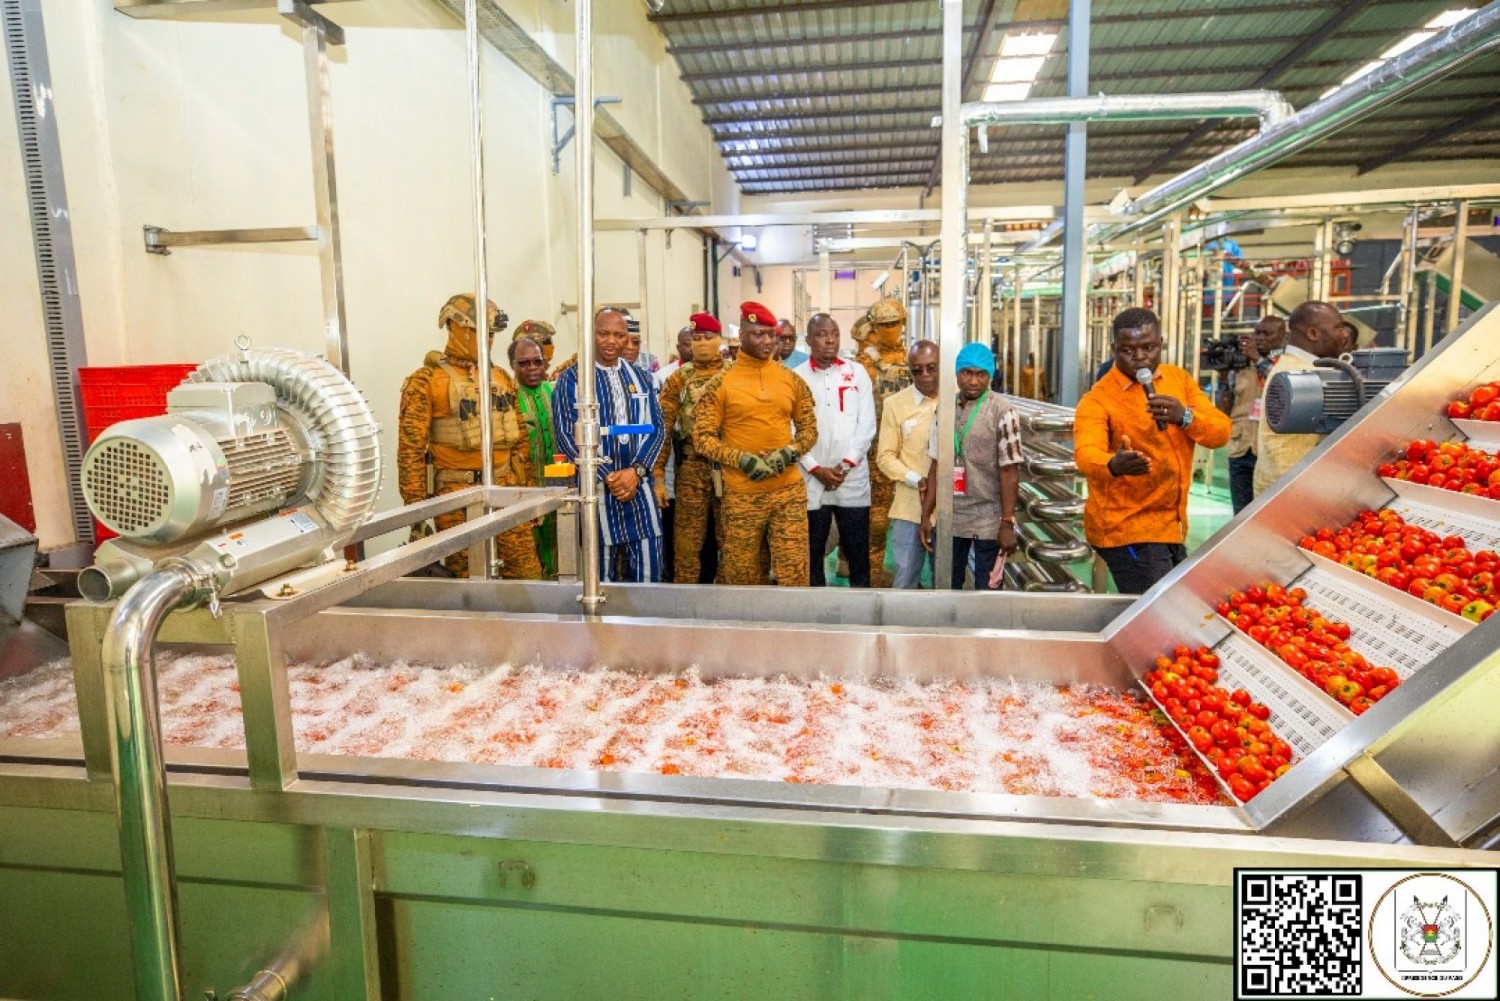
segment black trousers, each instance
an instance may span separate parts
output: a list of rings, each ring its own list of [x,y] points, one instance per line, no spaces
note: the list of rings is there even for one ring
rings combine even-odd
[[[1231,457],[1228,461],[1229,482],[1233,511],[1236,515],[1253,500],[1253,484],[1257,458],[1253,450],[1239,457]]]
[[[808,512],[809,529],[810,584],[815,587],[826,586],[824,566],[827,544],[832,525],[836,520],[839,534],[839,548],[848,559],[850,586],[854,588],[870,588],[870,557],[869,553],[870,507],[849,507],[828,505]]]
[[[1094,547],[1106,564],[1120,594],[1143,594],[1186,558],[1186,548],[1181,544],[1138,543],[1131,545],[1112,547]]]
[[[991,590],[989,586],[989,578],[998,559],[1000,548],[996,538],[974,538],[954,536],[952,540],[953,558],[951,584],[953,590],[962,590],[964,585],[970,550],[974,553],[975,565],[974,569],[975,589],[979,591]],[[993,590],[1003,589],[998,587]]]

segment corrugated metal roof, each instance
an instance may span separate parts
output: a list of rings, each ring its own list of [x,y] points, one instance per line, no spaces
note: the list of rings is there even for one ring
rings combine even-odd
[[[933,0],[671,0],[653,16],[731,170],[746,193],[911,186],[936,180],[940,136],[930,123],[940,104],[941,9]],[[1090,90],[1112,94],[1236,90],[1258,85],[1278,90],[1300,108],[1457,0],[1093,0]],[[1354,125],[1287,162],[1308,165],[1360,165],[1399,152],[1404,159],[1500,155],[1500,57],[1489,57]],[[1185,169],[1253,134],[1247,122],[1230,122],[1200,130],[1195,122],[1102,123],[1089,127],[1089,175],[1120,176]],[[1037,97],[1065,94],[1066,29],[1060,17],[1014,21],[1015,9],[1049,9],[1048,5],[1014,0],[966,0],[966,51],[972,52],[970,100],[980,97],[1004,30],[1057,30],[1061,36],[1031,92]],[[1062,177],[1062,128],[1017,126],[992,131],[990,154],[974,151],[971,172],[974,183],[1051,180]],[[1338,27],[1267,82],[1261,79],[1330,20]]]

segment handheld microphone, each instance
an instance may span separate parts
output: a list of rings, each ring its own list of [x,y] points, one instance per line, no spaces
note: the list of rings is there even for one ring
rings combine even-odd
[[[1154,394],[1153,372],[1148,368],[1142,367],[1137,370],[1135,376],[1137,382],[1141,384],[1149,400]],[[1155,423],[1158,431],[1165,431],[1167,427],[1165,420],[1157,419]]]

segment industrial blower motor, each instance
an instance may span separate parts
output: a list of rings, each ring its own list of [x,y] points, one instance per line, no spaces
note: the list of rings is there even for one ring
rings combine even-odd
[[[1267,385],[1265,399],[1265,417],[1271,430],[1279,434],[1329,434],[1403,373],[1407,364],[1406,351],[1398,348],[1369,348],[1355,351],[1343,358],[1317,360],[1313,371],[1275,373]]]
[[[185,559],[212,578],[220,594],[247,587],[308,562],[331,558],[372,510],[380,479],[378,428],[366,402],[350,381],[325,361],[290,350],[248,350],[204,364],[168,395],[165,415],[121,422],[104,431],[85,455],[82,470],[83,492],[94,517],[120,537],[99,547],[95,564],[80,576],[80,591],[93,601],[116,597],[166,559]]]

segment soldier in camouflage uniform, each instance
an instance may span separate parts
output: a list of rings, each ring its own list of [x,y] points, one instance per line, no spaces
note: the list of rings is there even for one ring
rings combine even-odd
[[[775,360],[775,317],[760,303],[746,302],[741,305],[741,353],[733,365],[708,384],[694,410],[694,448],[699,455],[721,465],[724,488],[719,522],[721,547],[720,580],[726,584],[752,585],[766,582],[765,547],[769,545],[771,563],[779,586],[810,586],[807,492],[796,462],[817,442],[815,403],[807,383]]]
[[[512,344],[526,338],[532,340],[539,344],[545,364],[551,366],[554,355],[554,339],[557,332],[552,324],[539,320],[529,319],[524,321],[513,331]]]
[[[429,353],[423,366],[406,379],[401,390],[397,456],[398,480],[402,499],[409,504],[481,483],[481,435],[474,295],[455,295],[441,309],[438,327],[448,332],[444,351]],[[492,431],[494,482],[497,486],[531,486],[534,480],[524,434],[516,407],[516,389],[508,373],[492,362]],[[521,525],[500,534],[495,541],[501,576],[513,579],[541,579],[542,573],[530,525]],[[467,550],[448,556],[444,565],[458,577],[469,574]],[[460,510],[433,519],[439,531],[463,523],[466,515]],[[491,337],[505,326],[504,315],[492,302],[487,304]],[[428,461],[434,470],[431,485],[428,480]]]
[[[709,383],[721,374],[726,364],[721,353],[722,325],[710,313],[697,313],[692,315],[692,362],[683,365],[669,376],[663,385],[660,396],[664,424],[671,431],[678,458],[675,477],[675,497],[673,501],[674,551],[674,581],[681,583],[702,583],[701,552],[708,534],[711,521],[718,536],[720,504],[714,488],[712,463],[698,454],[693,444],[695,408]],[[663,448],[655,464],[654,477],[659,496],[665,495],[665,477],[668,449]]]
[[[873,385],[877,426],[883,413],[883,403],[886,397],[912,384],[904,343],[907,309],[900,301],[888,298],[877,302],[867,314],[868,324],[862,328],[863,320],[854,327],[855,342],[861,342],[856,356],[866,369]],[[873,445],[869,457],[871,488],[870,533],[870,561],[872,587],[890,587],[893,581],[885,566],[890,507],[894,498],[895,484],[878,469]]]

